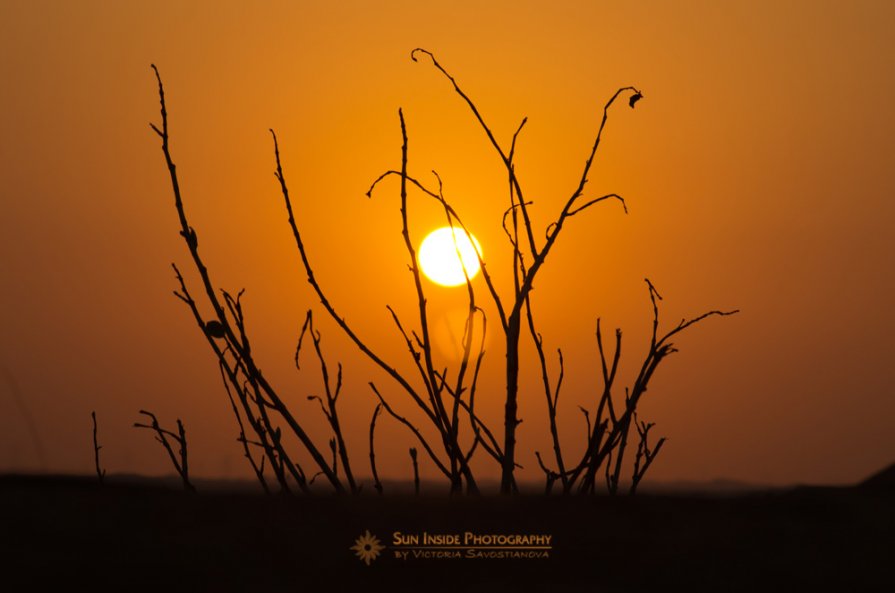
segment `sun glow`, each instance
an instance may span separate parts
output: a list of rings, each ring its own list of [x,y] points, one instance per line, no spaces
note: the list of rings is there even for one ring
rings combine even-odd
[[[457,286],[465,284],[467,274],[470,279],[475,277],[480,270],[479,255],[483,254],[480,244],[474,236],[465,232],[460,228],[442,227],[428,234],[419,246],[418,257],[419,264],[425,276],[435,283],[445,286]]]

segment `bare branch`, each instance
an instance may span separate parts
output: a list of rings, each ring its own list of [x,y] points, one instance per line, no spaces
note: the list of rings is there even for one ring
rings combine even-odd
[[[371,418],[369,434],[369,454],[372,473],[374,481],[374,487],[378,494],[383,494],[383,487],[378,475],[375,457],[374,437],[376,424],[377,419],[383,407],[382,403],[378,403]]]
[[[177,472],[181,477],[185,490],[192,493],[196,492],[195,486],[189,480],[188,454],[187,449],[186,431],[180,419],[177,419],[178,434],[165,429],[160,426],[156,417],[153,413],[143,410],[139,410],[140,414],[147,416],[151,419],[151,424],[134,423],[134,427],[150,429],[156,432],[156,440],[163,445]],[[168,439],[170,437],[178,446],[179,459],[175,455],[172,446]]]
[[[226,366],[224,361],[220,360],[219,365],[224,386],[240,431],[237,440],[242,443],[245,456],[248,460],[265,493],[270,495],[270,489],[264,476],[263,468],[265,456],[261,457],[260,466],[255,460],[248,446],[251,443],[261,447],[267,451],[269,447],[259,442],[252,442],[247,439],[242,418],[232,394],[227,375],[229,369]]]
[[[308,396],[309,400],[317,400],[332,429],[334,437],[332,446],[342,461],[342,465],[351,493],[358,493],[358,486],[351,471],[350,460],[341,427],[337,407],[337,402],[342,386],[342,366],[339,362],[335,387],[331,385],[329,369],[321,347],[321,334],[314,327],[312,310],[308,310],[305,322],[302,328],[295,354],[295,364],[299,369],[299,357],[302,341],[306,332],[310,335],[318,362],[325,394],[326,402],[318,396]],[[335,462],[333,464],[333,474],[337,474]]]
[[[418,61],[416,57],[417,52],[425,54],[431,59],[433,64],[451,83],[458,95],[465,101],[493,146],[500,156],[510,176],[510,181],[514,188],[519,200],[520,208],[525,224],[530,249],[532,254],[538,253],[529,217],[521,188],[512,166],[512,161],[500,146],[490,128],[484,120],[475,104],[459,86],[454,78],[444,69],[431,52],[421,48],[416,48],[411,53],[411,58],[414,62]],[[513,146],[515,146],[515,140],[522,128],[521,124],[514,135]]]
[[[362,352],[397,382],[415,400],[422,401],[419,395],[402,374],[386,362],[368,347],[366,343],[355,333],[342,316],[340,316],[326,296],[322,288],[316,279],[296,222],[291,200],[282,167],[276,134],[270,129],[273,138],[276,164],[276,171],[275,175],[279,183],[288,214],[288,221],[306,273],[308,281],[320,299],[323,306],[337,324]]]
[[[99,452],[102,447],[98,445],[97,434],[97,424],[95,411],[91,411],[91,415],[93,423],[93,439],[94,451],[95,469],[100,485],[104,485],[104,480],[106,472],[104,469],[101,469]]]
[[[373,382],[368,383],[378,398],[381,404],[390,415],[402,424],[403,424],[415,435],[439,470],[447,477],[451,477],[450,471],[438,458],[428,443],[417,428],[409,421],[405,418],[397,414],[386,401],[378,390]]]
[[[569,210],[567,217],[571,217],[588,208],[603,201],[611,199],[616,199],[621,202],[625,213],[627,214],[628,212],[625,200],[617,194],[611,193],[598,198],[592,199],[585,203]]]
[[[468,234],[470,229],[463,223],[462,219],[453,207],[447,202],[438,193],[428,189],[413,177],[409,175],[405,175],[406,181],[415,186],[425,194],[439,201],[448,212],[452,220]],[[491,277],[486,264],[481,254],[477,252],[480,266],[480,271],[495,305],[502,324],[505,328],[507,322],[504,307]],[[372,184],[366,195],[371,198],[372,193],[376,187],[381,181],[390,176],[402,176],[401,171],[391,170],[380,175]]]
[[[414,491],[416,496],[419,496],[420,492],[420,485],[419,470],[417,456],[417,449],[410,447],[409,452],[412,461],[414,480]]]
[[[535,453],[539,466],[546,476],[545,494],[549,496],[552,492],[553,486],[556,480],[563,476],[545,466],[539,451],[535,451]]]
[[[634,412],[634,421],[639,437],[638,447],[634,467],[631,486],[629,490],[629,494],[634,495],[639,484],[648,469],[666,441],[665,437],[661,437],[654,449],[650,449],[648,441],[649,430],[654,426],[654,423],[639,422]]]
[[[158,69],[152,64],[158,83],[160,107],[162,122],[161,129],[153,125],[153,130],[162,138],[162,149],[168,169],[180,225],[180,235],[184,238],[196,269],[199,274],[209,302],[214,310],[217,326],[212,326],[203,322],[197,310],[193,311],[211,344],[214,338],[222,337],[237,355],[243,367],[247,370],[253,386],[256,390],[263,391],[315,461],[321,468],[337,492],[345,490],[336,476],[329,471],[325,460],[303,429],[265,379],[250,356],[247,339],[243,327],[239,327],[240,337],[236,336],[228,321],[225,309],[218,298],[206,266],[199,254],[197,234],[187,220],[176,170],[169,147],[168,119],[163,85]],[[215,345],[211,346],[220,357],[222,351]],[[242,324],[241,314],[236,316]],[[185,290],[178,296],[186,296]],[[228,300],[228,306],[234,304]],[[214,327],[215,332],[209,330]]]

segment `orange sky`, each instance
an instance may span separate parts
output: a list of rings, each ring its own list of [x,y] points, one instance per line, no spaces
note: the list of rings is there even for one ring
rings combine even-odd
[[[269,129],[275,127],[311,256],[334,303],[373,345],[407,363],[385,308],[390,303],[410,319],[412,286],[402,248],[396,183],[385,184],[371,201],[363,194],[377,174],[400,165],[399,106],[408,120],[411,171],[423,178],[436,168],[451,199],[482,243],[492,273],[508,289],[509,254],[498,223],[507,201],[501,163],[451,87],[428,63],[411,63],[408,52],[419,45],[432,51],[470,93],[505,146],[523,115],[530,118],[518,147],[517,168],[542,230],[576,185],[605,101],[618,87],[635,84],[646,96],[633,112],[621,103],[613,111],[588,189],[625,195],[631,214],[609,203],[571,220],[536,287],[535,302],[548,349],[564,348],[567,380],[559,414],[570,450],[579,445],[584,425],[577,410],[598,388],[593,331],[597,317],[625,331],[624,380],[628,384],[647,344],[651,310],[642,278],[649,276],[665,298],[663,311],[669,323],[714,308],[743,310],[738,317],[710,320],[677,340],[682,351],[663,363],[641,410],[669,440],[651,473],[651,479],[739,479],[765,483],[851,482],[895,460],[892,274],[895,213],[895,5],[888,2],[556,2],[452,2],[285,2],[4,2],[0,8],[0,327],[0,471],[92,472],[90,410],[97,410],[105,466],[111,472],[168,473],[168,461],[149,435],[131,428],[140,407],[155,411],[165,423],[182,417],[189,433],[192,471],[199,476],[249,476],[214,359],[183,305],[173,297],[172,263],[188,264],[158,141],[147,124],[159,118],[151,61],[159,65],[168,94],[172,143],[190,216],[216,283],[227,289],[247,288],[245,300],[257,358],[322,440],[327,434],[318,411],[303,396],[319,391],[316,374],[291,367],[292,354],[304,311],[317,303],[304,281],[277,188]],[[366,432],[374,401],[366,381],[387,384],[318,310],[326,351],[346,365],[346,392],[341,402],[357,473],[366,475]],[[527,468],[520,476],[540,479],[533,451],[548,449],[544,400],[532,365],[523,370],[519,461]],[[410,438],[393,422],[381,421],[381,473],[408,476]],[[481,407],[494,429],[501,428],[500,339],[490,341]],[[442,220],[438,210],[418,198],[411,203],[416,240]],[[431,288],[433,316],[464,306],[463,290]],[[483,456],[482,473],[499,473]],[[31,414],[41,447],[27,428]]]

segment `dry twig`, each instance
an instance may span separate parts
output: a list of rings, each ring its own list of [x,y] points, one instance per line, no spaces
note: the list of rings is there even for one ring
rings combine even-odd
[[[102,447],[98,445],[97,434],[97,424],[95,411],[91,412],[93,424],[93,441],[94,451],[95,469],[100,485],[103,485],[106,472],[105,469],[101,469],[99,452]]]
[[[147,416],[151,419],[151,424],[134,423],[134,427],[154,430],[156,434],[156,439],[165,449],[175,469],[182,480],[185,490],[195,493],[196,489],[189,479],[188,453],[187,448],[186,432],[181,420],[177,419],[178,432],[176,433],[161,427],[156,417],[153,413],[140,409],[139,414]],[[169,440],[170,437],[178,448],[178,455],[176,456]]]
[[[239,294],[236,299],[223,290],[220,298],[199,252],[199,242],[197,232],[188,222],[175,165],[170,150],[168,121],[164,89],[159,71],[153,63],[159,91],[161,127],[151,123],[151,128],[162,140],[162,149],[168,169],[180,225],[180,231],[202,283],[208,303],[213,309],[213,316],[208,321],[200,314],[198,306],[189,294],[181,273],[174,268],[182,290],[174,294],[188,305],[223,368],[225,377],[237,394],[247,420],[256,432],[258,439],[283,489],[288,492],[285,471],[289,472],[301,489],[306,490],[304,471],[290,459],[283,447],[280,428],[276,426],[268,411],[274,411],[297,438],[335,490],[342,493],[344,487],[326,460],[286,405],[263,375],[253,359],[242,313]],[[258,466],[252,461],[253,468],[258,476]],[[242,431],[243,445],[248,444]]]

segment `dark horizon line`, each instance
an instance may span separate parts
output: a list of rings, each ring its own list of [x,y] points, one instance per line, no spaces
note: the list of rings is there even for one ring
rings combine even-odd
[[[804,483],[798,482],[782,485],[773,485],[726,478],[715,478],[703,480],[682,479],[652,480],[642,484],[639,491],[645,494],[690,494],[729,495],[768,492],[775,492],[806,488],[819,488],[842,489],[868,487],[895,488],[895,463],[857,482],[832,484],[826,483]],[[0,484],[16,482],[59,482],[88,485],[93,484],[100,485],[94,474],[32,471],[0,472]],[[106,477],[106,486],[146,486],[167,489],[179,489],[181,485],[180,477],[175,474],[151,475],[128,472],[110,473]],[[196,485],[207,492],[253,492],[260,489],[256,478],[194,477]],[[414,483],[412,479],[386,479],[381,480],[386,489],[385,497],[389,496],[388,490],[393,489],[392,494],[402,495],[414,493]],[[436,479],[421,479],[420,484],[426,496],[447,494],[444,482]],[[544,482],[537,480],[519,480],[520,491],[522,495],[544,494]],[[478,481],[485,491],[493,488],[495,493],[499,490],[500,478],[483,478]],[[364,491],[363,495],[376,494],[370,482],[369,492]],[[557,492],[552,496],[562,496]]]

